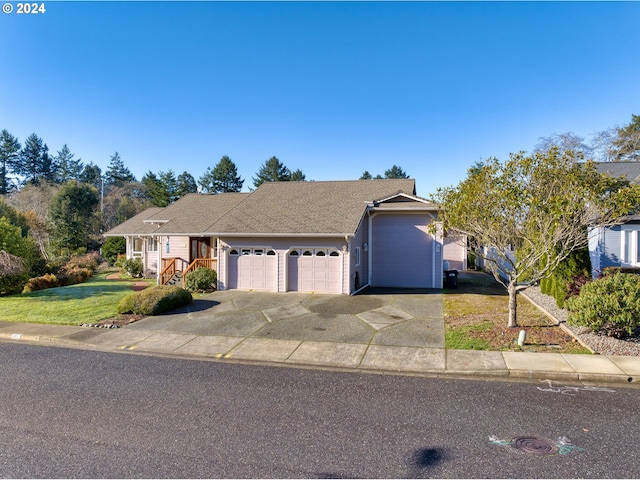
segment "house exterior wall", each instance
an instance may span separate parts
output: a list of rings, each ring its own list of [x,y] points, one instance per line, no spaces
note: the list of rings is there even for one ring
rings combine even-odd
[[[640,234],[640,221],[634,221],[624,224],[611,227],[594,229],[590,231],[591,237],[589,243],[589,249],[592,266],[592,276],[595,277],[601,273],[603,269],[610,267],[631,266],[635,267],[640,266],[640,254],[639,250]],[[625,246],[630,241],[627,252],[631,257],[625,258]]]
[[[162,260],[163,259],[177,258],[176,265],[177,270],[182,271],[188,267],[189,263],[189,259],[190,239],[186,236],[163,236],[159,238],[158,248],[161,249]],[[167,242],[169,247],[167,252]]]
[[[443,260],[449,262],[449,268],[453,270],[463,271],[467,269],[466,236],[462,235],[450,234],[443,240]]]
[[[294,286],[289,284],[289,253],[294,249],[310,249],[314,250],[325,249],[336,250],[340,257],[340,284],[339,293],[350,294],[349,269],[349,253],[347,249],[347,239],[331,237],[324,238],[286,237],[266,237],[262,238],[244,237],[237,237],[229,238],[221,237],[218,252],[218,290],[225,290],[234,287],[230,282],[235,282],[234,274],[230,270],[230,252],[234,249],[256,249],[275,250],[277,259],[275,277],[276,291],[283,292],[295,290]]]
[[[369,276],[369,257],[368,253],[369,247],[369,222],[368,217],[364,217],[355,235],[351,240],[349,250],[349,266],[350,270],[349,281],[352,293],[367,285]]]

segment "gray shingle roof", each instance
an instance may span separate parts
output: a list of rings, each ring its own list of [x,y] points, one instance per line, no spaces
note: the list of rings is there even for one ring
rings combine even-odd
[[[640,183],[640,162],[604,162],[596,164],[596,168],[598,172],[607,174],[614,177],[624,177],[632,183]]]
[[[219,234],[234,235],[347,235],[355,233],[369,203],[389,198],[400,193],[415,197],[415,182],[413,179],[289,182],[266,182],[251,193],[197,194],[188,194],[164,209],[157,209],[151,214],[146,214],[138,223],[146,222],[148,229],[150,222],[163,222],[162,226],[150,228],[149,233],[169,235],[215,235]],[[112,230],[107,234],[135,234],[133,222],[139,215]],[[408,203],[404,197],[405,207],[430,208],[432,204]]]

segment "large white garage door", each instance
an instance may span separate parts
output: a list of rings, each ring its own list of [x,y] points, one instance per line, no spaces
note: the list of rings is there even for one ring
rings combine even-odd
[[[228,288],[232,289],[277,291],[277,256],[275,250],[260,248],[230,248],[229,255],[228,270],[229,268]]]
[[[429,218],[424,215],[376,215],[372,220],[372,261],[371,282],[372,286],[415,288],[429,288],[433,287],[432,280],[433,244],[432,237],[428,232]]]
[[[289,253],[288,264],[288,290],[293,291],[331,293],[341,293],[342,287],[342,260],[338,251],[333,249],[294,249]]]

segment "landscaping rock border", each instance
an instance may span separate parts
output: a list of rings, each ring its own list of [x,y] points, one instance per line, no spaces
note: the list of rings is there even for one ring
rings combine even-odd
[[[593,333],[589,328],[572,326],[566,323],[568,313],[565,309],[561,309],[557,307],[555,299],[548,295],[543,294],[538,286],[533,286],[525,290],[522,295],[543,311],[556,323],[572,335],[582,344],[597,354],[608,355],[633,356],[640,356],[640,337],[636,335],[623,340]]]

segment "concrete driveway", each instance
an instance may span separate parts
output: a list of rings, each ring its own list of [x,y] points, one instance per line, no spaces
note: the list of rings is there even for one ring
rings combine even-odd
[[[122,329],[131,333],[135,330],[222,337],[241,337],[354,344],[436,348],[444,348],[443,296],[440,290],[389,290],[369,290],[355,296],[299,293],[276,293],[234,290],[217,292],[201,297],[188,306],[168,314],[147,318],[129,325]]]

